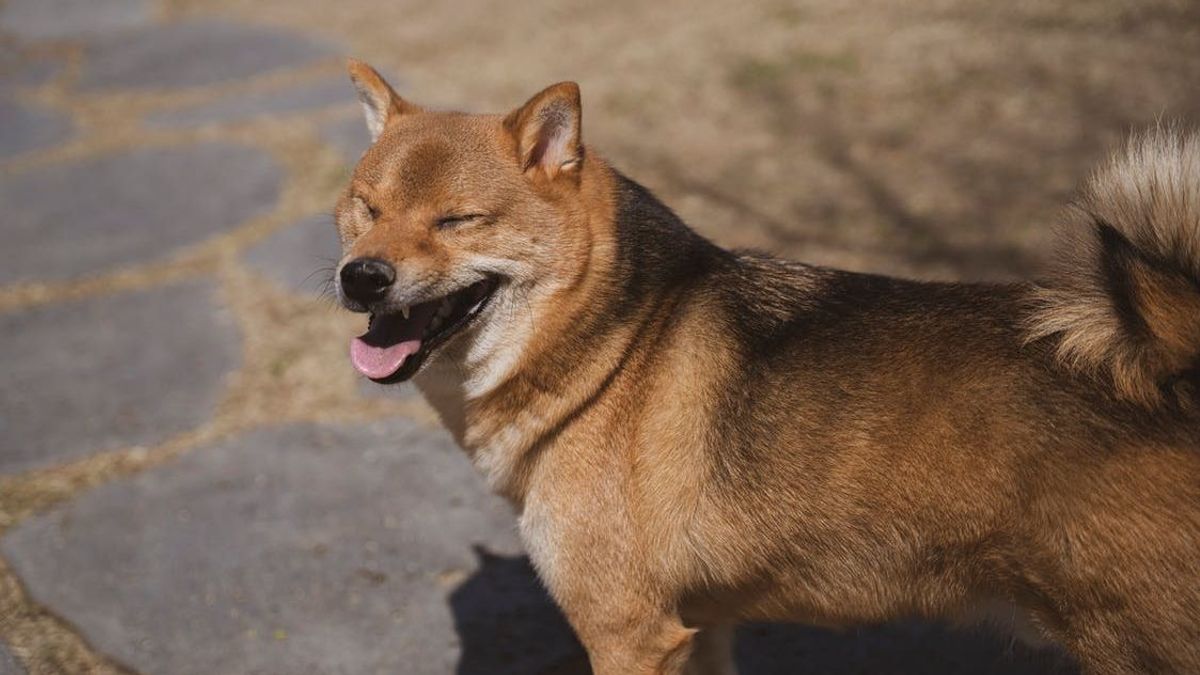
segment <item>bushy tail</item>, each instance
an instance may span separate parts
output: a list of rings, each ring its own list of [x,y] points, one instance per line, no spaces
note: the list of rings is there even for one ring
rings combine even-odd
[[[1124,152],[1096,174],[1085,187],[1080,199],[1071,207],[1070,228],[1057,263],[1046,283],[1034,292],[1039,305],[1032,318],[1031,338],[1058,338],[1058,356],[1066,363],[1109,379],[1118,397],[1152,406],[1162,403],[1165,394],[1194,388],[1200,377],[1200,137],[1160,129],[1131,140]]]

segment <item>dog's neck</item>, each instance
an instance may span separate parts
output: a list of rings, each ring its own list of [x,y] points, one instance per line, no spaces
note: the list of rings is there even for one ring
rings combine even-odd
[[[493,489],[520,505],[539,454],[553,444],[570,423],[599,398],[627,363],[632,345],[665,321],[667,296],[678,292],[680,280],[699,273],[696,260],[723,252],[691,231],[651,194],[594,158],[581,183],[586,217],[578,223],[579,271],[558,285],[533,289],[519,296],[520,307],[495,307],[491,311],[510,313],[509,321],[484,326],[441,356],[416,378],[417,384],[455,438],[484,473]]]

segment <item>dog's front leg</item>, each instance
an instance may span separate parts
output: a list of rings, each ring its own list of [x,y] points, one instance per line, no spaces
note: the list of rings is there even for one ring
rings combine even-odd
[[[587,546],[570,546],[573,537],[561,537],[554,548],[537,546],[538,540],[528,536],[534,529],[527,518],[523,524],[527,547],[547,587],[564,612],[587,652],[595,675],[687,675],[720,671],[687,670],[698,629],[686,627],[673,609],[674,604],[631,555],[634,548],[626,542],[605,542],[603,535],[588,537]],[[555,553],[545,557],[539,555],[551,550]],[[543,528],[542,532],[557,528]]]
[[[685,626],[678,612],[678,593],[669,574],[663,573],[664,551],[644,544],[647,535],[637,530],[623,484],[607,481],[602,473],[581,474],[578,481],[566,480],[574,476],[561,470],[552,490],[535,488],[528,492],[520,519],[521,537],[538,573],[585,647],[595,675],[689,675],[688,666],[699,629]],[[707,675],[721,671],[699,670]],[[548,472],[548,462],[541,467]]]
[[[595,621],[588,617],[572,617],[568,610],[568,615],[588,653],[594,675],[691,675],[689,663],[697,630],[683,626],[677,617],[644,613],[639,616],[625,616],[618,624],[603,620]]]

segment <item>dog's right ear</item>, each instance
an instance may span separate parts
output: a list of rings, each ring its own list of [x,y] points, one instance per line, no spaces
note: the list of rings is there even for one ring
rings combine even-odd
[[[381,135],[388,122],[403,115],[416,113],[421,111],[420,107],[410,103],[401,98],[373,67],[352,57],[348,62],[349,75],[357,91],[358,98],[364,110],[367,124],[373,143]]]

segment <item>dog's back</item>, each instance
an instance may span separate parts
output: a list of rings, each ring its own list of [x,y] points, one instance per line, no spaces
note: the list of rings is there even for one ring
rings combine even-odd
[[[1068,259],[1044,286],[923,283],[806,267],[747,254],[720,260],[692,291],[694,323],[729,341],[711,388],[717,398],[707,443],[711,483],[698,519],[719,525],[687,533],[702,551],[712,583],[693,602],[697,613],[771,579],[770,589],[742,607],[743,616],[768,619],[801,616],[819,622],[878,620],[904,613],[954,615],[998,599],[1025,606],[1044,630],[1072,647],[1097,672],[1200,672],[1200,157],[1200,144],[1163,134],[1146,138],[1093,182],[1075,211],[1083,216]],[[676,490],[666,476],[657,489]]]

